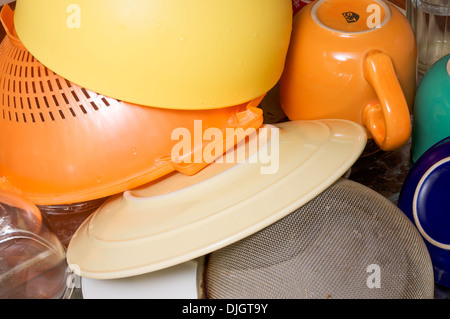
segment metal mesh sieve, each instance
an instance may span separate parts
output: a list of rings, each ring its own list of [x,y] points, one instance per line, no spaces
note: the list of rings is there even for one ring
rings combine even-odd
[[[393,203],[374,191],[358,183],[345,179],[342,178],[315,199],[278,222],[247,238],[208,255],[205,262],[202,286],[202,297],[211,299],[258,298],[323,299],[327,298],[342,299],[404,299],[433,298],[434,292],[433,270],[429,254],[422,239],[412,223],[407,218]]]

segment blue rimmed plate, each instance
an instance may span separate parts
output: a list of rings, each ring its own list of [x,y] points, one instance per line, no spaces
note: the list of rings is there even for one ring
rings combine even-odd
[[[425,240],[433,263],[435,277],[435,281],[440,284],[450,287],[450,136],[440,141],[425,152],[414,164],[406,177],[399,195],[398,206],[411,220],[416,226]]]

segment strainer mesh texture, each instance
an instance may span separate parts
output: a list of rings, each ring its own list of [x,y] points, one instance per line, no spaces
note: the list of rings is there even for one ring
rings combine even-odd
[[[205,263],[202,286],[202,297],[211,299],[256,298],[275,299],[403,299],[434,298],[434,283],[432,266],[429,254],[423,240],[415,227],[404,214],[391,202],[376,192],[358,183],[345,179],[341,179],[313,200],[283,219],[253,235],[208,255]]]

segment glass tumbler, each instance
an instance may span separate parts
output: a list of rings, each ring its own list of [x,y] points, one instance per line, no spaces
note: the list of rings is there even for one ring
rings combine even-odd
[[[412,26],[415,33],[418,47],[418,71],[423,74],[438,60],[450,52],[450,0],[407,0],[406,7],[407,16]]]

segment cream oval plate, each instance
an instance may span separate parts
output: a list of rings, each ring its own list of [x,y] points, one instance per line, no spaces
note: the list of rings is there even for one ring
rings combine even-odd
[[[72,238],[67,251],[67,259],[72,270],[80,276],[98,279],[121,278],[143,274],[176,265],[204,255],[235,242],[260,230],[279,220],[317,196],[350,169],[364,150],[367,139],[364,129],[358,124],[343,120],[324,120],[320,121],[291,121],[274,125],[264,125],[244,143],[239,144],[193,177],[175,173],[141,187],[112,197],[82,224]]]

